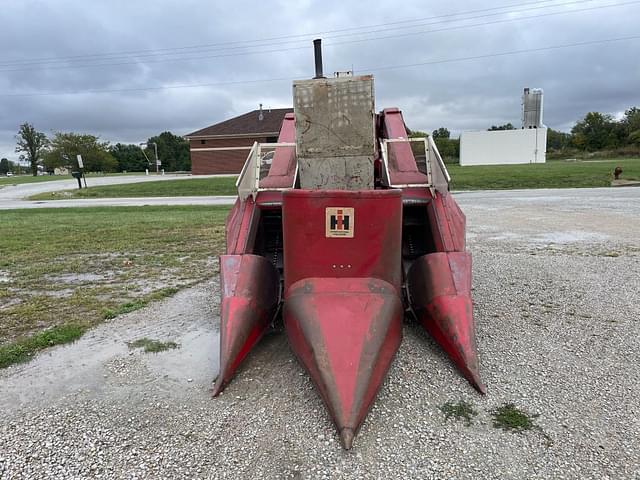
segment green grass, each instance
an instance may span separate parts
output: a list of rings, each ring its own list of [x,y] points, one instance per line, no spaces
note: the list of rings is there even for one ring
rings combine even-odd
[[[534,428],[537,428],[532,419],[539,415],[530,416],[517,408],[514,404],[508,403],[496,409],[493,413],[494,423],[494,427],[504,429],[502,430],[521,431],[530,430]]]
[[[86,327],[78,324],[63,324],[46,330],[31,336],[19,339],[8,345],[0,346],[0,368],[5,368],[13,364],[20,363],[30,360],[39,350],[52,346],[72,342],[80,338],[86,329]]]
[[[478,414],[469,403],[465,401],[460,401],[456,403],[447,402],[438,408],[445,414],[445,419],[454,418],[459,420],[463,418],[467,426],[471,425],[473,417]]]
[[[179,289],[171,287],[167,287],[140,298],[133,301],[122,304],[113,309],[111,308],[105,308],[102,312],[102,317],[106,320],[115,318],[120,315],[132,312],[147,306],[150,302],[162,299],[177,293]]]
[[[502,189],[557,188],[608,187],[613,177],[612,173],[616,166],[621,166],[623,170],[622,178],[629,180],[640,180],[640,159],[621,159],[601,161],[577,161],[573,162],[559,160],[549,161],[543,164],[480,166],[471,166],[447,165],[452,181],[451,190]]]
[[[215,177],[211,178],[188,178],[175,180],[153,181],[119,185],[113,185],[92,187],[89,181],[89,188],[40,193],[29,198],[32,200],[48,200],[82,198],[111,198],[193,196],[236,195],[237,191],[235,185],[236,177]]]
[[[224,221],[229,207],[184,206],[155,207],[124,207],[18,210],[0,211],[0,279],[0,347],[5,358],[21,358],[51,343],[37,340],[44,330],[75,324],[84,330],[115,316],[141,308],[150,302],[173,294],[179,289],[211,277],[214,273],[211,263],[214,257],[222,252],[224,244]],[[24,342],[34,347],[25,350]]]
[[[137,348],[144,348],[144,352],[149,353],[156,353],[164,351],[171,349],[175,349],[179,347],[179,345],[173,341],[163,342],[156,340],[151,339],[144,337],[133,342],[127,343],[130,349]]]
[[[72,175],[43,175],[39,176],[27,175],[15,175],[11,177],[0,176],[0,187],[7,185],[15,185],[29,183],[35,183],[73,179]],[[110,176],[137,175],[143,174],[145,172],[132,172],[127,174],[120,173],[98,174],[89,173],[85,175],[90,178],[96,177],[100,178]]]

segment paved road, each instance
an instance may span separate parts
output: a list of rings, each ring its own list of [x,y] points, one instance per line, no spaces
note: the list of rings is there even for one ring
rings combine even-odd
[[[463,210],[477,207],[482,209],[501,210],[501,216],[506,209],[518,206],[536,205],[541,209],[551,206],[561,210],[565,207],[571,211],[575,209],[589,209],[593,208],[608,210],[618,213],[623,212],[632,214],[640,209],[640,188],[628,187],[613,188],[508,190],[453,192]],[[235,201],[235,196],[162,197],[81,199],[63,200],[37,201],[22,200],[20,196],[3,195],[3,188],[0,192],[0,210],[23,208],[53,208],[76,207],[169,205],[232,205]],[[129,182],[120,177],[95,179],[105,181],[114,180],[114,183],[131,183],[141,179],[148,182],[150,177],[127,177],[135,179]],[[48,186],[37,184],[43,188],[26,195],[31,195],[44,191],[51,191]],[[69,184],[62,181],[65,187],[54,186],[54,189],[67,189]],[[160,179],[174,179],[178,176],[165,176]],[[151,177],[153,181],[159,177]],[[203,178],[203,176],[188,178]]]
[[[205,196],[189,197],[182,196],[178,197],[153,197],[131,198],[99,198],[91,199],[36,201],[18,200],[2,203],[0,201],[0,210],[19,209],[46,208],[85,207],[126,206],[171,205],[231,205],[235,202],[236,196]]]
[[[68,207],[87,206],[167,204],[168,203],[150,203],[158,200],[142,199],[84,199],[64,201],[56,201],[36,202],[25,200],[25,198],[41,193],[73,189],[78,187],[76,179],[68,179],[42,182],[0,186],[0,209]],[[216,177],[221,175],[204,175],[194,176],[182,174],[167,174],[165,175],[134,175],[120,176],[90,177],[86,180],[89,186],[98,186],[135,183],[154,181],[164,181],[182,179],[186,181],[196,178],[207,178]],[[176,204],[189,204],[176,198]],[[130,203],[134,201],[139,203]]]

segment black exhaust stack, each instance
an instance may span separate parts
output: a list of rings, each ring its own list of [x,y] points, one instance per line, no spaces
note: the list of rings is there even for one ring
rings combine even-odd
[[[325,78],[323,74],[322,55],[321,39],[316,39],[313,41],[314,47],[315,69],[315,75],[314,79],[321,79]]]

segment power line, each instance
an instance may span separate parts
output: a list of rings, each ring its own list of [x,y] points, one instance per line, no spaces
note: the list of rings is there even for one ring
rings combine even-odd
[[[640,35],[631,35],[621,37],[562,44],[536,48],[515,50],[478,55],[428,61],[417,63],[374,67],[357,71],[359,72],[371,72],[440,64],[459,62],[496,57],[507,56],[576,47],[640,39]],[[125,89],[110,89],[64,92],[48,92],[13,94],[0,94],[0,97],[25,97],[71,95],[77,95],[111,93],[119,93],[143,91],[153,91],[177,89],[197,88],[245,84],[256,84],[269,82],[292,81],[291,77],[229,81],[194,84],[131,88]]]
[[[169,53],[144,55],[139,57],[121,57],[125,60],[129,59],[133,61],[63,65],[59,66],[42,66],[49,70],[63,70],[81,68],[90,68],[110,66],[117,66],[185,61],[229,57],[274,53],[298,50],[306,50],[310,48],[307,40],[296,40],[294,41],[282,42],[260,45],[253,47],[230,47],[231,49],[244,48],[278,47],[277,49],[249,51],[229,53],[221,53],[213,55],[202,55],[186,57],[184,55],[204,53],[211,50],[194,51],[182,53]],[[456,30],[488,25],[518,21],[543,17],[568,14],[640,3],[638,0],[625,2],[542,14],[517,17],[465,25],[459,25],[415,32],[407,32],[383,36],[377,35],[372,38],[364,38],[324,44],[328,45],[339,45],[403,37],[450,30]],[[507,11],[496,14],[481,15],[453,20],[456,21],[466,21],[500,15],[519,13],[542,8],[549,8],[550,6],[544,6],[519,10]],[[338,35],[326,37],[326,40],[351,36],[371,35],[400,29],[396,27],[363,32]],[[0,72],[10,72],[34,70],[41,69],[37,67],[5,68],[0,68]],[[595,0],[574,0],[566,3],[551,5],[554,7],[565,6],[594,1]],[[451,22],[451,20],[440,21],[415,25],[408,28],[415,28]],[[142,62],[137,59],[144,57],[163,57],[169,55],[182,55],[176,58],[163,58],[146,60]],[[307,45],[295,47],[281,47],[285,45],[303,42]],[[114,58],[104,60],[118,60]],[[230,49],[223,49],[224,52]]]
[[[50,57],[0,61],[0,66],[6,66],[28,64],[35,62],[50,63],[47,61],[57,62],[67,60],[71,60],[82,59],[92,57],[118,57],[157,52],[165,52],[206,48],[232,45],[262,43],[268,41],[315,36],[380,27],[385,26],[419,22],[436,19],[500,10],[516,7],[554,2],[556,0],[537,0],[489,8],[477,9],[434,16],[368,25],[300,34],[288,35],[250,40],[241,40],[186,46],[155,49],[138,50],[104,53],[97,53],[60,57]],[[565,4],[559,4],[555,5],[551,5],[541,8],[547,8],[561,6]],[[583,2],[589,2],[595,0],[583,0]],[[498,14],[505,14],[511,12],[502,12]],[[308,41],[306,38],[302,41]]]
[[[565,11],[544,13],[542,14],[526,16],[510,19],[501,19],[479,23],[463,25],[458,25],[437,29],[433,29],[425,31],[411,32],[385,36],[377,36],[373,39],[362,39],[329,43],[325,45],[338,45],[356,43],[372,40],[381,40],[419,35],[426,33],[433,33],[447,31],[457,30],[475,27],[479,27],[531,19],[541,18],[559,15],[563,15],[603,9],[636,4],[640,3],[640,0],[634,0],[625,2],[584,8]]]
[[[518,17],[464,25],[459,25],[415,32],[408,32],[392,35],[383,36],[377,35],[371,38],[349,40],[325,43],[326,46],[349,44],[383,40],[446,31],[470,28],[552,16],[568,14],[640,3],[640,0],[634,0],[620,3],[597,6],[571,10]],[[110,66],[119,66],[171,62],[178,62],[218,58],[252,55],[310,49],[312,47],[308,46],[281,48],[266,50],[260,50],[245,52],[225,53],[213,55],[203,55],[177,58],[148,60],[144,62],[134,61],[111,63],[103,63],[46,67],[49,70],[62,70],[84,68],[90,68]],[[12,72],[39,69],[33,68],[0,69],[0,72]],[[380,33],[382,30],[367,32],[367,34]],[[561,5],[580,3],[580,1],[573,1]],[[504,12],[500,14],[520,12]]]

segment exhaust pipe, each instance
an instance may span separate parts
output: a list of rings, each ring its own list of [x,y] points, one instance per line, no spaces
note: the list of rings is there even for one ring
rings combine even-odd
[[[314,47],[315,69],[315,75],[314,79],[321,79],[325,78],[323,74],[322,55],[321,39],[316,39],[313,41]]]

